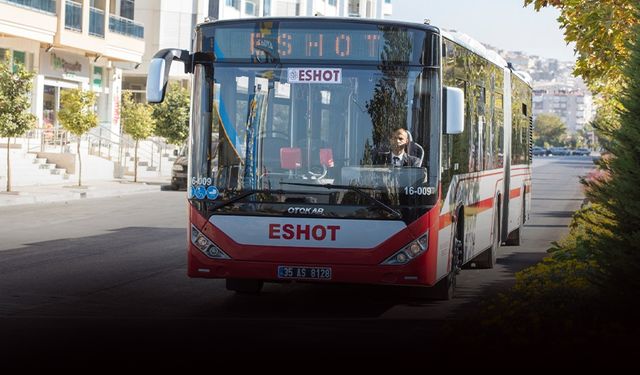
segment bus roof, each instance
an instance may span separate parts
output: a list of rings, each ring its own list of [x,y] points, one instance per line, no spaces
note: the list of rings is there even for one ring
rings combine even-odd
[[[442,36],[468,49],[502,68],[508,68],[508,62],[493,50],[488,49],[478,41],[474,39],[466,34],[453,30],[445,31],[447,30],[441,30]]]
[[[197,25],[197,27],[213,24],[257,22],[267,21],[276,21],[299,22],[307,23],[308,22],[318,22],[327,21],[351,23],[372,24],[381,25],[400,26],[431,31],[435,33],[440,33],[440,28],[427,24],[418,23],[393,20],[386,20],[365,18],[347,17],[327,17],[323,16],[313,17],[297,17],[270,17],[250,18],[236,19],[216,20],[206,21]]]

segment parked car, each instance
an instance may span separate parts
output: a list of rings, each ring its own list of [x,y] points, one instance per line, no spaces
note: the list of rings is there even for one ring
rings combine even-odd
[[[570,150],[565,147],[552,147],[549,149],[550,155],[559,156],[564,156],[569,155],[571,154]]]
[[[591,150],[587,148],[578,148],[572,152],[573,155],[588,156],[591,154]]]
[[[187,189],[188,160],[187,155],[187,148],[183,147],[182,149],[178,150],[174,150],[174,156],[178,156],[177,157],[173,164],[172,169],[171,188],[174,190]]]
[[[537,146],[535,146],[532,148],[532,152],[533,156],[545,156],[549,155],[549,150],[548,150],[545,148]]]

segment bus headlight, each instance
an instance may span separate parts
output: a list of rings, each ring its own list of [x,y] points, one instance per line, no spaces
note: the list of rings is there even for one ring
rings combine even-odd
[[[199,231],[196,227],[192,225],[191,230],[191,241],[193,245],[209,258],[220,259],[231,259],[226,253]]]
[[[398,251],[381,263],[383,265],[403,265],[427,251],[428,247],[428,236],[429,232],[427,231],[426,233],[416,240],[411,242],[400,250]]]

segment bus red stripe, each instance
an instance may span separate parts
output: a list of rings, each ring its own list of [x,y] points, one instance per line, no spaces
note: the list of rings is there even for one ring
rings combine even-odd
[[[519,188],[514,189],[510,190],[510,193],[509,198],[512,199],[519,198],[521,193],[521,189]]]
[[[465,210],[472,210],[476,211],[472,214],[476,215],[481,213],[494,207],[494,198],[487,198],[489,199],[482,200],[478,202],[466,206]],[[447,213],[439,216],[439,230],[441,230],[452,224],[452,213]]]
[[[494,198],[492,197],[487,199],[486,199],[470,205],[467,207],[476,209],[476,213],[480,213],[489,209],[492,209],[494,204]]]
[[[447,213],[440,216],[439,217],[439,230],[441,230],[452,224],[452,217],[451,213]]]

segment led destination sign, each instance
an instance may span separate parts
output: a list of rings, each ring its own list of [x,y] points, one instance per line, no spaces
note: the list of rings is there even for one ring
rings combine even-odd
[[[262,63],[302,60],[307,61],[327,60],[341,61],[378,62],[382,59],[406,63],[419,63],[426,33],[400,26],[385,26],[353,23],[345,28],[345,24],[335,25],[330,22],[312,24],[300,22],[262,21],[253,25],[215,24],[212,30],[203,29],[204,37],[203,49],[211,48],[217,61],[247,61]]]

